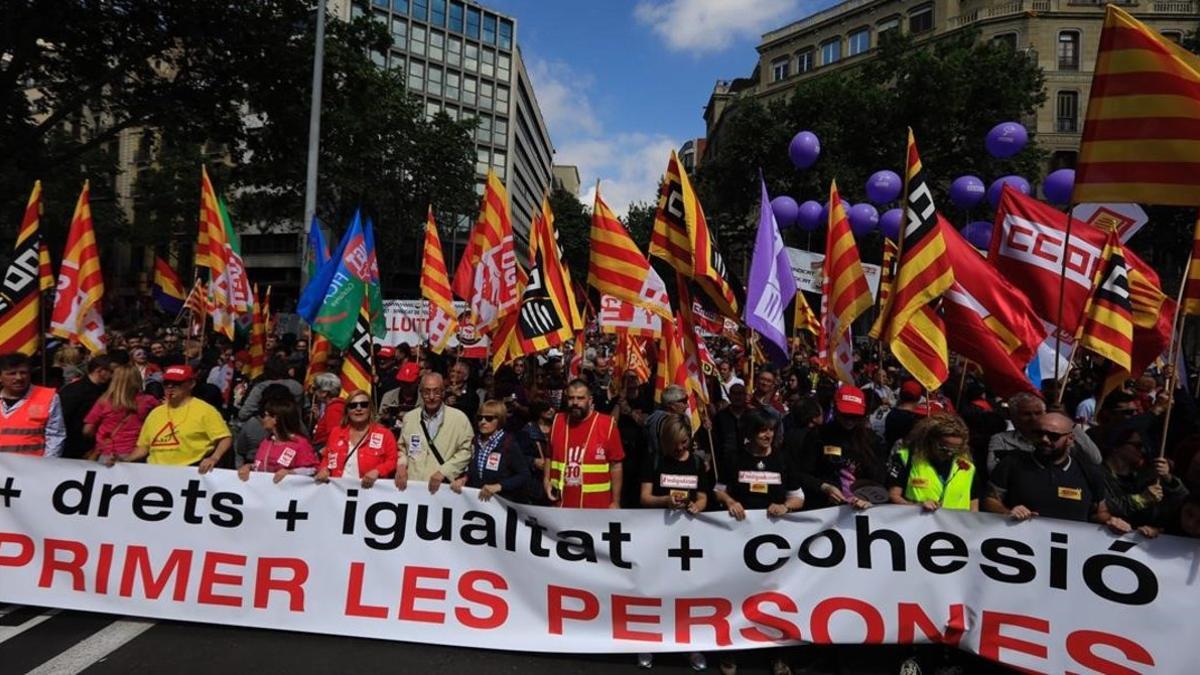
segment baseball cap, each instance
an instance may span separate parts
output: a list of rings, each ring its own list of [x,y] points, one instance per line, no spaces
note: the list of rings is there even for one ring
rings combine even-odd
[[[164,382],[184,382],[194,379],[194,374],[192,368],[187,365],[171,365],[164,371],[163,378]]]
[[[866,409],[865,396],[861,389],[849,385],[845,385],[840,388],[837,393],[835,399],[836,410],[842,414],[851,415],[866,415]]]
[[[915,400],[919,400],[924,394],[924,388],[915,380],[910,379],[903,382],[900,389],[901,393]]]
[[[405,383],[412,383],[418,380],[420,373],[420,367],[415,363],[409,362],[402,365],[396,376],[397,381]]]
[[[393,358],[395,355],[395,349],[391,347],[382,347],[379,351],[378,356],[385,359],[389,358]]]

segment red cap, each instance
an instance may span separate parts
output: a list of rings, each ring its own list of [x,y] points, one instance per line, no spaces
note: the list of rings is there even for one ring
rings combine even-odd
[[[381,358],[393,358],[395,355],[395,349],[391,347],[382,347],[379,351],[378,356]]]
[[[166,382],[184,382],[194,379],[194,374],[192,368],[187,365],[174,365],[169,367],[164,371],[163,380]]]
[[[420,373],[420,368],[415,362],[409,362],[402,365],[396,376],[397,382],[412,383],[418,380]]]
[[[919,399],[925,394],[922,385],[915,380],[910,379],[902,383],[900,390],[902,393],[914,399]]]
[[[235,359],[244,362],[249,362],[251,358],[250,352],[246,350],[240,350],[235,353]]]
[[[862,390],[856,387],[849,385],[844,385],[838,391],[836,395],[835,407],[838,412],[849,415],[866,415],[866,405],[865,396]]]

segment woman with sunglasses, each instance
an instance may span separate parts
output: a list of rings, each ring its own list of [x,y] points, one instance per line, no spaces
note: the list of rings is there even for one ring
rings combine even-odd
[[[472,443],[472,456],[466,467],[466,472],[456,478],[450,486],[453,491],[460,494],[464,486],[478,489],[480,501],[487,501],[497,494],[509,501],[524,501],[528,494],[528,487],[531,480],[528,463],[513,434],[505,433],[504,428],[507,418],[507,408],[503,402],[494,399],[483,402],[477,417],[477,432]]]
[[[261,417],[262,425],[267,434],[258,447],[253,463],[242,464],[238,470],[239,479],[247,481],[252,471],[273,472],[275,484],[290,474],[314,475],[319,460],[311,444],[304,435],[298,404],[289,396],[268,398],[264,405]]]
[[[979,511],[979,501],[975,482],[976,468],[971,458],[968,427],[958,415],[940,413],[924,418],[915,425],[904,443],[891,458],[888,469],[888,483],[890,501],[895,504],[920,505],[926,512],[941,509]]]
[[[407,461],[399,458],[394,437],[386,427],[378,423],[370,394],[358,389],[348,396],[342,423],[330,433],[324,465],[316,474],[317,482],[327,482],[329,478],[346,477],[360,479],[364,488],[371,488],[379,478],[392,476],[399,462]]]

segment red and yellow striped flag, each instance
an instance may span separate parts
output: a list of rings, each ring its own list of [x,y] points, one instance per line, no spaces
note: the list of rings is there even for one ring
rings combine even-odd
[[[819,354],[824,365],[843,382],[854,384],[852,373],[853,355],[850,331],[852,323],[874,304],[846,212],[835,181],[831,184],[829,221],[823,270],[822,330],[819,337]]]
[[[513,233],[507,189],[493,171],[489,171],[479,215],[452,282],[452,291],[469,304],[479,331],[489,333],[496,329],[502,318],[517,306],[520,299],[518,284],[520,274],[513,246]]]
[[[39,287],[40,291],[51,291],[55,289],[56,282],[52,267],[49,251],[44,240],[40,240],[38,245],[39,259]]]
[[[882,323],[881,335],[901,364],[929,391],[937,388],[949,377],[949,359],[944,322],[933,305],[953,285],[955,280],[941,227],[942,219],[935,206],[913,135],[909,128],[906,179],[906,214],[899,244],[898,265]]]
[[[675,320],[663,321],[663,331],[658,343],[657,364],[655,378],[655,400],[660,401],[667,386],[678,385],[687,393],[688,409],[688,416],[694,430],[699,430],[701,421],[695,394],[689,383],[688,365],[681,334],[682,328]]]
[[[209,292],[211,296],[209,311],[213,320],[213,330],[232,340],[235,332],[234,323],[236,309],[233,304],[233,280],[230,275],[228,257],[231,252],[219,201],[205,167],[202,168],[200,220],[195,265],[209,268]]]
[[[350,344],[343,354],[343,363],[341,373],[342,395],[347,396],[356,390],[371,393],[374,376],[374,345],[370,329],[370,307],[369,298],[364,295]]]
[[[85,182],[75,209],[60,270],[55,303],[51,317],[50,334],[84,345],[92,354],[105,352],[106,334],[100,310],[104,292],[104,285],[89,202],[89,184]]]
[[[1130,202],[1200,207],[1200,58],[1151,29],[1114,4],[1109,4],[1102,32],[1077,165],[1073,202]]]
[[[821,324],[804,295],[803,291],[798,291],[795,298],[794,315],[794,331],[804,331],[809,333],[814,336],[819,338],[821,331]]]
[[[38,350],[41,322],[41,291],[54,289],[54,280],[50,279],[49,289],[45,285],[45,279],[40,279],[41,275],[48,270],[49,261],[46,255],[46,269],[41,268],[41,252],[45,250],[39,227],[42,210],[41,183],[36,181],[25,210],[15,246],[12,260],[5,273],[0,294],[0,354],[15,352],[31,355]]]
[[[330,355],[331,345],[328,339],[318,333],[312,333],[312,337],[310,342],[308,363],[304,383],[306,387],[311,387],[314,378],[317,374],[326,372],[328,367],[328,360]]]
[[[590,233],[590,250],[588,284],[604,294],[645,309],[669,320],[672,316],[669,298],[663,281],[629,235],[626,229],[603,200],[597,186]]]
[[[878,301],[879,313],[871,329],[869,336],[874,339],[878,340],[883,328],[883,321],[885,317],[885,311],[888,306],[894,282],[896,259],[899,248],[897,243],[885,237],[884,243]]]
[[[246,375],[251,379],[259,377],[264,371],[266,359],[265,347],[266,337],[266,319],[265,308],[259,299],[258,284],[254,284],[253,289],[254,307],[249,344],[249,360],[246,366]]]
[[[223,229],[217,197],[212,183],[207,173],[206,167],[202,165],[201,190],[201,200],[199,218],[198,236],[195,257],[195,266],[200,267],[212,267],[212,256],[214,251],[210,243],[210,239],[213,229]]]
[[[451,290],[437,227],[431,205],[428,209],[423,254],[423,263],[420,286],[422,296],[428,303],[427,327],[426,331],[430,349],[437,354],[441,354],[449,340],[455,333],[458,325],[451,295]]]
[[[1192,254],[1187,269],[1187,273],[1184,281],[1186,285],[1183,295],[1183,302],[1182,313],[1187,316],[1200,315],[1200,217],[1198,217],[1194,230]]]
[[[1111,235],[1102,255],[1102,262],[1097,271],[1092,294],[1087,307],[1079,344],[1107,359],[1126,371],[1130,371],[1134,328],[1128,278],[1129,274],[1122,247],[1115,235]]]

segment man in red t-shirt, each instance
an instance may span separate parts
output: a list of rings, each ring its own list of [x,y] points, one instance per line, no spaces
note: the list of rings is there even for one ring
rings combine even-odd
[[[582,379],[575,379],[568,384],[565,393],[567,412],[557,414],[552,424],[549,441],[551,453],[550,470],[545,473],[544,489],[552,504],[568,508],[618,508],[622,485],[622,463],[624,452],[617,426],[611,416],[594,411],[590,386]]]

